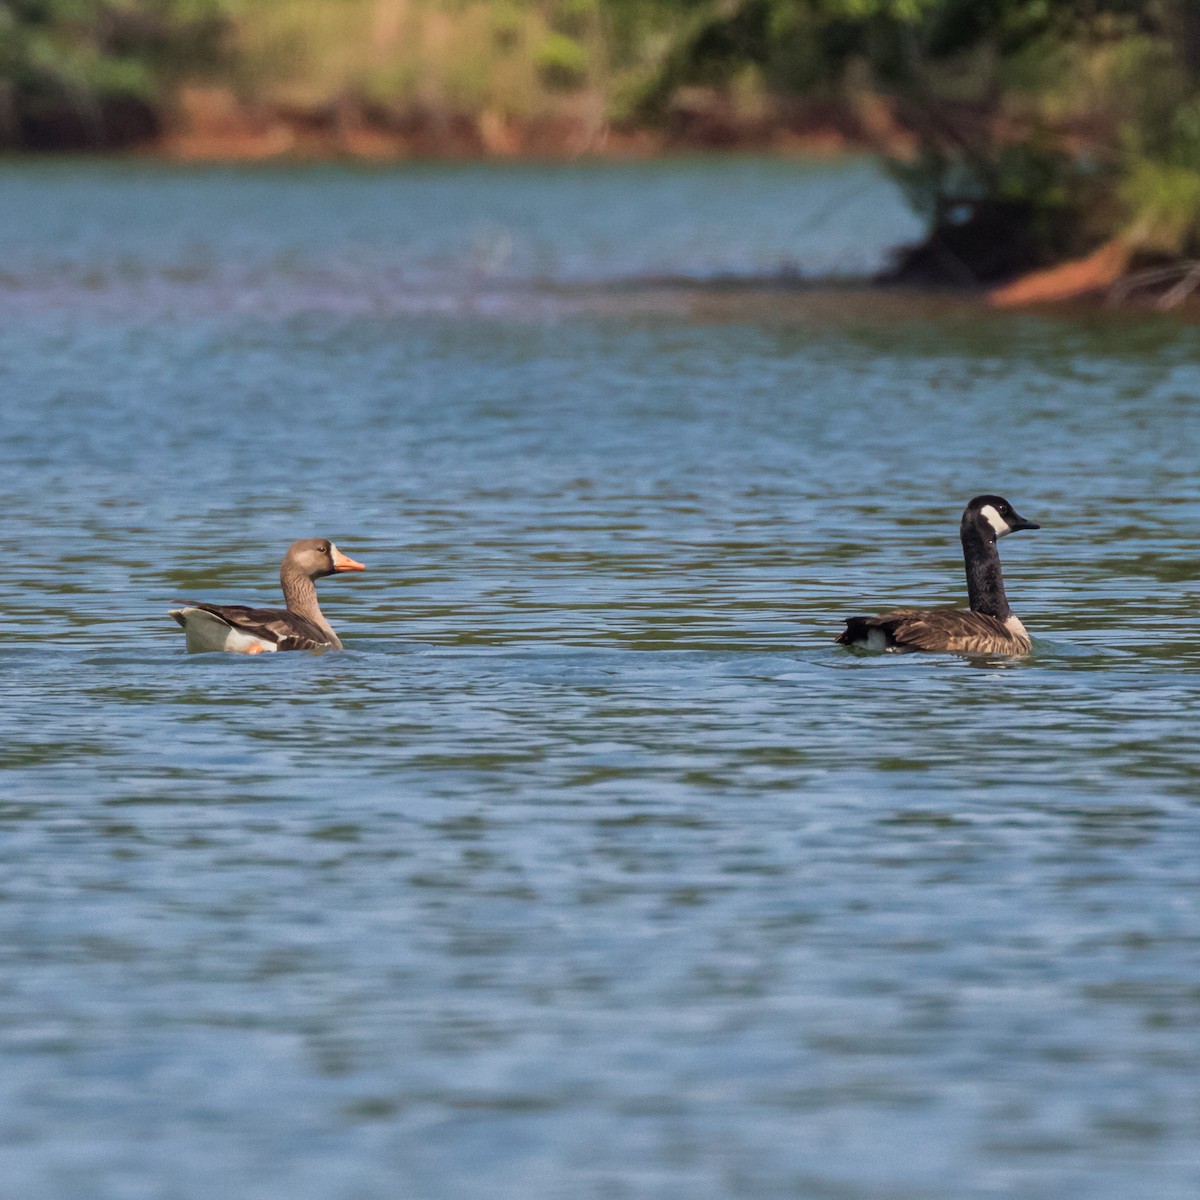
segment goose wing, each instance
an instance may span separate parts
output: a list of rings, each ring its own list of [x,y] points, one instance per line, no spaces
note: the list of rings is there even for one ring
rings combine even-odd
[[[972,654],[1022,654],[1030,652],[1031,644],[1023,629],[1019,634],[996,617],[968,610],[946,607],[931,609],[899,609],[876,616],[847,618],[847,629],[836,639],[840,644],[870,646],[883,649]]]
[[[224,606],[186,600],[187,607],[198,609],[236,630],[273,646],[278,650],[312,650],[333,646],[326,633],[313,622],[295,613],[281,609],[262,609],[243,606]],[[183,610],[172,610],[171,614],[181,626],[186,627]]]

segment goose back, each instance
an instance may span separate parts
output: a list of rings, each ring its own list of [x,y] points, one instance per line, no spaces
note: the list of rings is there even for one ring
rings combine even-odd
[[[876,616],[847,617],[845,630],[836,640],[839,644],[888,651],[917,651],[985,655],[1025,655],[1032,651],[1032,642],[1022,623],[1013,614],[1003,621],[989,614],[947,607],[930,609],[900,609]]]
[[[222,606],[186,600],[185,607],[168,612],[186,632],[188,651],[230,650],[237,652],[258,652],[251,648],[257,644],[259,651],[341,649],[341,642],[332,631],[328,634],[312,621],[297,613],[284,610],[262,609],[243,606]]]

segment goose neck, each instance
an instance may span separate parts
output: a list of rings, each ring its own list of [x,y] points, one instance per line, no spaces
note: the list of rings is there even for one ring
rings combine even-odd
[[[315,584],[311,578],[285,561],[280,573],[281,586],[288,611],[309,620],[324,632],[335,647],[341,648],[341,642],[321,611],[318,602]]]
[[[966,571],[970,610],[995,617],[1002,621],[1013,615],[1005,591],[1000,560],[995,538],[987,536],[975,528],[964,528],[961,535]]]

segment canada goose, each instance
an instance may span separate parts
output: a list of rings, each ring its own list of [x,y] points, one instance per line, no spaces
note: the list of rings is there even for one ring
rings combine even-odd
[[[366,569],[363,565],[341,553],[329,539],[311,538],[297,541],[289,549],[280,568],[280,581],[286,604],[286,610],[213,605],[188,600],[182,609],[169,610],[169,614],[184,628],[188,652],[223,651],[254,654],[266,651],[342,649],[342,643],[320,610],[313,580],[329,575]]]
[[[923,651],[974,654],[1026,655],[1032,651],[1031,639],[1020,620],[1013,613],[1006,598],[996,540],[1017,530],[1038,529],[1040,525],[1020,517],[1006,500],[996,495],[980,495],[971,500],[964,511],[960,528],[968,585],[969,611],[950,607],[927,609],[901,608],[874,617],[848,617],[845,630],[835,641],[840,644],[894,652]]]

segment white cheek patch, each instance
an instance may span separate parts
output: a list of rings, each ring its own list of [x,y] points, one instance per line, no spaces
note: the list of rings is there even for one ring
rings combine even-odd
[[[992,505],[988,504],[980,509],[981,514],[986,518],[999,538],[1011,532],[1011,528]]]

